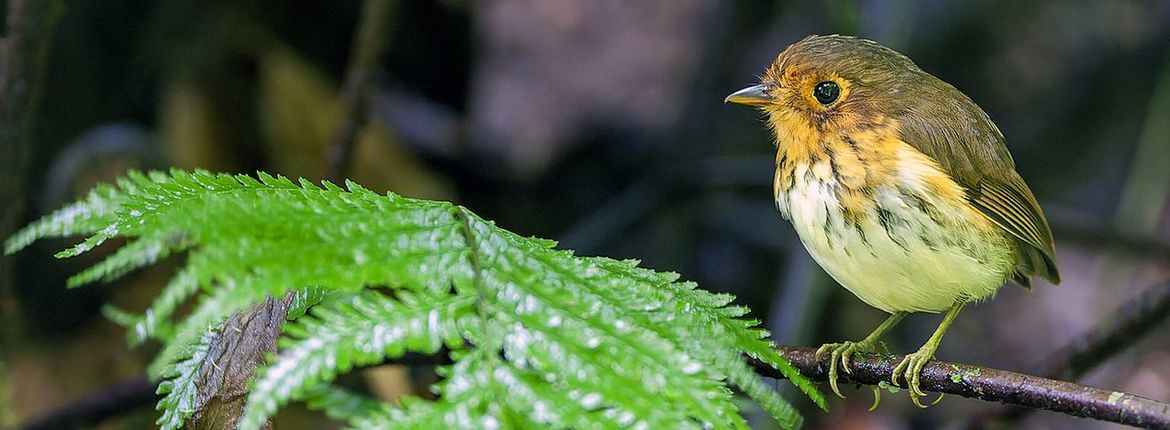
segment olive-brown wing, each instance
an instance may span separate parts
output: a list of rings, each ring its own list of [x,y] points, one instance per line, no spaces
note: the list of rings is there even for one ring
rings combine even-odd
[[[958,90],[928,74],[919,87],[921,96],[902,108],[897,116],[903,140],[936,161],[953,179],[967,190],[967,196],[971,203],[995,223],[1016,238],[1020,257],[1019,272],[1012,278],[1023,286],[1030,287],[1029,276],[1040,276],[1058,284],[1061,279],[1054,262],[1054,243],[1048,223],[1031,191],[1014,169],[1014,163],[1004,144],[1004,138],[985,112]]]
[[[1049,226],[1034,197],[1021,178],[1013,170],[1011,182],[1005,183],[989,178],[985,179],[976,189],[971,189],[969,197],[975,207],[1026,245],[1019,248],[1024,268],[1031,268],[1031,273],[1023,273],[1014,280],[1026,287],[1030,287],[1027,275],[1035,275],[1043,277],[1054,283],[1060,283],[1059,273],[1053,260],[1054,246]]]

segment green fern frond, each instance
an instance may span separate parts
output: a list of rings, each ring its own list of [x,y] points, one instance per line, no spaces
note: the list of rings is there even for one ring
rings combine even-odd
[[[438,367],[438,373],[445,378],[436,391],[442,396],[433,402],[410,397],[401,399],[399,407],[384,406],[365,416],[354,417],[350,422],[348,429],[382,429],[386,430],[401,429],[437,428],[469,429],[514,428],[519,426],[504,426],[500,419],[501,413],[498,404],[493,407],[493,399],[502,397],[496,395],[498,387],[493,384],[495,377],[493,370],[499,368],[499,357],[487,349],[476,349],[469,352],[461,353],[454,365]]]
[[[122,199],[118,190],[108,185],[103,184],[90,191],[86,199],[66,206],[31,224],[7,239],[5,243],[5,253],[10,254],[26,247],[39,238],[50,237],[66,237],[76,235],[92,234],[105,227],[113,221],[113,216]]]
[[[474,297],[456,296],[439,297],[426,295],[418,299],[403,291],[396,299],[375,290],[368,290],[344,299],[331,301],[314,308],[310,317],[301,318],[285,328],[285,336],[280,343],[280,353],[256,380],[248,399],[248,406],[240,423],[241,430],[260,429],[276,409],[291,400],[299,400],[314,387],[334,379],[338,373],[347,372],[356,366],[375,364],[387,358],[396,358],[408,351],[432,354],[445,344],[458,349],[463,344],[459,323],[474,314]]]
[[[347,430],[379,429],[384,430],[413,430],[423,428],[483,429],[502,427],[497,419],[487,414],[481,404],[464,403],[430,402],[412,398],[403,399],[401,408],[385,405],[374,413],[351,420]]]
[[[157,394],[165,395],[159,402],[156,408],[164,412],[156,422],[162,430],[172,430],[182,428],[185,421],[196,412],[198,389],[197,383],[201,368],[207,360],[207,356],[211,343],[214,339],[214,333],[208,331],[194,343],[188,346],[181,355],[181,359],[161,371],[161,375],[164,380],[158,385]]]
[[[194,385],[209,342],[208,328],[263,299],[295,292],[279,353],[267,368],[258,371],[240,428],[258,428],[285,403],[303,399],[360,428],[486,428],[746,428],[728,384],[736,386],[787,427],[799,426],[799,415],[746,364],[745,354],[777,368],[823,409],[823,397],[775,351],[756,321],[741,319],[748,309],[731,305],[732,296],[701,291],[693,283],[677,282],[678,275],[636,267],[638,262],[574,256],[551,241],[514,235],[453,204],[377,194],[348,181],[345,189],[261,174],[256,177],[177,172],[133,174],[27,227],[5,242],[10,253],[43,236],[91,235],[60,256],[78,255],[117,235],[132,238],[129,244],[73,279],[77,283],[113,279],[180,250],[189,254],[185,265],[141,317],[108,311],[131,326],[132,340],[159,339],[164,347],[150,367],[153,375],[165,377],[162,426],[176,429],[193,413]],[[413,352],[432,353],[448,347],[455,364],[444,368],[437,401],[404,400],[401,408],[371,406],[367,399],[338,390],[330,384],[339,373]],[[175,310],[190,299],[198,300],[190,313],[176,320]]]
[[[68,281],[68,287],[72,288],[97,281],[106,281],[116,279],[138,268],[149,265],[170,255],[172,251],[180,251],[184,248],[179,245],[169,245],[166,232],[138,239],[122,247],[112,255],[101,262],[71,277]]]
[[[326,298],[330,292],[328,289],[319,287],[311,287],[295,291],[290,302],[286,319],[291,321],[299,318],[305,314],[312,306],[316,305]]]
[[[333,385],[322,384],[313,387],[304,397],[305,404],[310,409],[324,412],[327,417],[341,421],[347,421],[351,424],[380,412],[386,404],[374,398],[354,393]]]
[[[173,335],[173,325],[170,320],[175,311],[188,299],[197,293],[200,284],[195,274],[201,273],[203,265],[200,261],[200,255],[195,255],[188,258],[187,266],[172,277],[142,316],[126,321],[124,325],[130,328],[130,340],[132,345],[136,345],[149,339],[170,339]]]

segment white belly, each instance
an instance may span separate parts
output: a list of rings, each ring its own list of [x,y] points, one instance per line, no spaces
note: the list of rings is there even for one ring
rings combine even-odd
[[[783,215],[791,221],[801,240],[812,256],[836,281],[870,305],[887,312],[939,312],[959,301],[973,301],[989,297],[1005,282],[1012,268],[1010,242],[1001,235],[981,233],[974,227],[967,227],[963,220],[970,218],[970,211],[917,193],[908,198],[906,189],[887,186],[874,189],[878,204],[855,224],[847,223],[836,194],[837,183],[831,178],[796,181],[792,188],[777,195],[777,205]],[[811,178],[803,172],[808,166],[797,167],[797,177]],[[923,202],[933,209],[929,215],[922,210]],[[939,222],[951,225],[945,229]]]

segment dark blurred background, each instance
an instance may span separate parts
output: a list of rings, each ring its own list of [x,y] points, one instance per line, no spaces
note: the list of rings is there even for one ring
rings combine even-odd
[[[513,232],[550,238],[581,254],[640,259],[650,268],[676,271],[710,290],[732,293],[772,330],[779,344],[810,345],[862,337],[885,317],[834,284],[809,258],[790,227],[775,211],[770,190],[774,147],[757,111],[721,103],[725,95],[755,81],[780,50],[809,34],[842,33],[870,38],[907,54],[927,71],[958,87],[987,111],[1003,131],[1021,174],[1032,187],[1054,226],[1063,285],[1040,284],[1031,292],[1009,285],[991,302],[968,308],[942,343],[939,358],[1027,372],[1072,337],[1112,318],[1117,305],[1168,278],[1170,244],[1170,1],[935,1],[497,0],[388,0],[380,51],[366,80],[350,78],[363,2],[353,1],[42,0],[61,7],[53,19],[23,27],[25,32],[48,31],[44,68],[25,78],[41,90],[15,111],[30,115],[27,157],[7,161],[10,186],[0,202],[17,213],[3,233],[78,197],[97,182],[112,179],[129,168],[198,168],[236,172],[263,171],[318,179],[331,176],[336,142],[358,114],[353,161],[342,173],[371,189],[458,202]],[[121,330],[101,317],[102,303],[140,310],[177,263],[139,271],[116,284],[65,291],[64,280],[97,258],[53,261],[50,255],[69,241],[46,242],[8,259],[0,304],[0,427],[32,418],[141,372],[152,348],[128,349]],[[993,405],[952,397],[927,410],[915,410],[903,393],[887,394],[878,410],[869,414],[870,390],[849,388],[826,416],[792,394],[814,428],[933,428],[952,425]],[[1085,383],[1170,401],[1170,335],[1165,326],[1081,379]],[[887,339],[895,353],[915,350],[934,328],[939,316],[916,314]],[[374,369],[363,374],[371,391],[386,398],[418,390],[401,369]],[[1105,424],[1039,412],[1018,424],[1023,428],[1111,428]],[[39,0],[8,0],[0,10],[11,28]],[[154,421],[148,406],[103,428],[140,428]],[[295,415],[281,428],[319,427],[310,415]],[[9,60],[0,73],[21,71]]]

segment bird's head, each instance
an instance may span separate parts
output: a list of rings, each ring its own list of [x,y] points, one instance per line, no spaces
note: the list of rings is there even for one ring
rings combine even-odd
[[[760,84],[745,88],[728,96],[726,102],[757,106],[767,113],[770,124],[782,142],[784,134],[804,129],[814,129],[820,134],[867,126],[890,117],[908,106],[907,98],[922,97],[921,93],[942,90],[906,56],[872,41],[846,36],[809,36],[784,50],[763,75]]]

